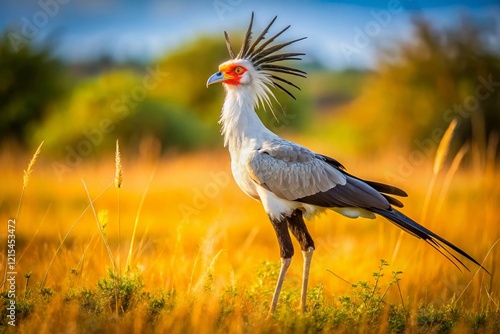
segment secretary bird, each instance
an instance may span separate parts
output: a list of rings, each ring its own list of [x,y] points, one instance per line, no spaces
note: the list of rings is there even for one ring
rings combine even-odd
[[[328,208],[350,218],[375,218],[375,214],[381,215],[410,234],[427,242],[460,269],[459,265],[469,270],[452,252],[456,252],[482,268],[480,264],[463,250],[414,221],[392,207],[404,207],[400,201],[391,196],[408,196],[403,190],[385,184],[363,180],[348,173],[342,165],[334,159],[314,152],[304,147],[281,138],[265,127],[255,112],[255,107],[267,105],[272,111],[271,98],[276,99],[271,88],[279,89],[296,99],[283,84],[289,85],[300,90],[297,85],[279,76],[283,74],[306,77],[305,71],[275,63],[286,60],[301,60],[302,52],[278,53],[281,49],[304,38],[273,45],[274,41],[291,26],[286,27],[268,39],[264,37],[277,18],[273,19],[257,38],[252,43],[252,29],[254,14],[253,14],[241,49],[236,56],[224,31],[226,43],[231,59],[221,64],[217,72],[208,79],[207,84],[222,83],[226,94],[220,119],[225,146],[229,149],[232,173],[237,184],[245,194],[261,202],[275,230],[280,250],[281,265],[278,279],[272,299],[269,315],[275,310],[286,273],[290,265],[294,250],[289,230],[298,241],[304,258],[300,308],[305,313],[309,272],[315,244],[307,229],[303,217],[308,218]]]

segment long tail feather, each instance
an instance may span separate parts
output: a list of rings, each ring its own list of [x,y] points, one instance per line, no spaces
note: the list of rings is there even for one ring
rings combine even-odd
[[[460,269],[459,264],[468,271],[470,271],[465,264],[452,253],[450,249],[466,258],[477,265],[487,273],[491,275],[483,266],[471,256],[461,249],[450,242],[424,227],[402,213],[394,209],[386,210],[385,209],[371,208],[369,210],[384,217],[404,230],[416,237],[424,240],[443,255],[458,268]],[[445,245],[451,249],[444,247]]]

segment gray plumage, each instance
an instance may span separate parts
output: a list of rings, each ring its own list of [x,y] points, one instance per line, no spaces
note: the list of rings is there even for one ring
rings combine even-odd
[[[390,207],[389,202],[378,191],[361,181],[346,174],[341,170],[327,163],[324,157],[314,153],[302,146],[283,140],[275,140],[266,142],[250,156],[247,167],[255,182],[266,188],[281,198],[325,207],[354,207],[367,208],[374,207],[386,209]]]
[[[346,180],[342,173],[320,160],[316,158],[315,154],[303,147],[284,141],[276,141],[274,142],[265,142],[263,146],[250,155],[247,167],[248,171],[255,182],[271,191],[276,195],[281,198],[289,200],[295,200],[299,198],[315,194],[322,191],[326,191],[340,184],[345,184]]]

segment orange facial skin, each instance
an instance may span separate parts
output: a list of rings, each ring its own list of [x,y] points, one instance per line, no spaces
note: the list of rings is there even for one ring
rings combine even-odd
[[[236,86],[240,84],[241,77],[247,70],[247,69],[239,65],[233,64],[228,64],[226,65],[222,65],[219,67],[219,71],[223,74],[225,81],[224,79],[223,83],[231,85],[236,85]]]

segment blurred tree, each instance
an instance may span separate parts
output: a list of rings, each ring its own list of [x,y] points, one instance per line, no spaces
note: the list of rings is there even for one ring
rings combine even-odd
[[[170,52],[158,61],[158,66],[164,71],[168,72],[168,77],[164,80],[151,92],[151,96],[160,98],[181,105],[191,108],[193,112],[202,119],[213,118],[215,111],[221,107],[217,105],[217,101],[222,101],[223,97],[223,90],[209,90],[206,86],[206,81],[211,74],[216,71],[219,63],[228,58],[224,43],[215,39],[205,38],[199,38],[189,42]]]
[[[163,151],[173,148],[182,150],[193,149],[217,143],[220,136],[217,121],[223,99],[223,89],[207,89],[205,83],[211,73],[215,71],[221,60],[227,57],[224,43],[205,38],[201,38],[170,52],[157,63],[138,69],[135,65],[133,70],[125,68],[113,69],[112,65],[108,70],[88,76],[88,71],[84,72],[87,76],[79,82],[68,97],[53,105],[49,108],[40,127],[31,127],[31,141],[35,143],[45,140],[45,149],[59,156],[76,156],[81,157],[114,149],[114,141],[119,138],[124,147],[138,151],[146,138],[150,143],[157,143]]]
[[[116,138],[108,139],[106,135],[116,132],[117,124],[134,112],[136,104],[128,103],[121,103],[123,97],[135,86],[140,84],[140,77],[132,71],[124,70],[116,70],[104,73],[97,77],[92,77],[82,80],[67,97],[50,106],[40,126],[30,128],[31,138],[33,145],[43,140],[47,151],[58,154],[66,153],[68,146],[71,150],[78,151],[78,144],[82,145],[82,150],[87,150],[85,142],[90,142],[92,146],[88,150],[92,152],[101,151],[104,146],[112,149],[112,143]],[[136,103],[141,101],[131,101]]]
[[[191,112],[176,104],[172,105],[168,103],[158,101],[149,98],[139,105],[136,112],[131,115],[130,119],[123,123],[119,130],[120,136],[135,147],[139,149],[144,140],[150,138],[154,138],[159,141],[162,149],[191,150],[212,145],[216,142],[215,137],[203,123]]]
[[[51,55],[51,44],[39,45],[27,44],[16,51],[11,44],[5,32],[0,38],[0,141],[13,140],[22,145],[26,144],[28,127],[36,127],[42,118],[45,110],[67,92],[67,83],[65,79],[64,68],[60,62]]]
[[[171,105],[163,101],[156,101],[150,97],[148,87],[152,87],[167,79],[159,73],[155,73],[153,67],[147,67],[141,73],[126,69],[111,70],[94,77],[89,77],[81,81],[67,98],[51,106],[40,127],[32,128],[31,140],[35,145],[44,139],[46,150],[58,156],[65,156],[74,161],[92,155],[114,150],[115,140],[119,138],[123,148],[138,151],[146,137],[152,143],[158,143],[158,150],[171,148],[182,149],[192,149],[208,143],[205,129],[194,114],[187,111],[178,105]]]
[[[457,131],[462,141],[471,139],[479,146],[483,146],[487,134],[493,131],[500,132],[500,59],[498,34],[491,29],[498,29],[498,24],[483,25],[464,18],[461,23],[452,28],[440,30],[435,29],[427,22],[421,19],[414,19],[415,37],[407,42],[400,42],[394,47],[383,52],[379,62],[377,72],[367,84],[361,96],[352,106],[351,113],[345,117],[357,119],[358,134],[366,150],[375,152],[382,147],[381,143],[400,143],[413,149],[429,151],[439,143],[440,137],[452,119],[457,118],[460,124]]]

